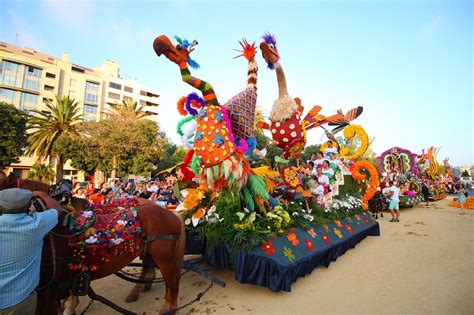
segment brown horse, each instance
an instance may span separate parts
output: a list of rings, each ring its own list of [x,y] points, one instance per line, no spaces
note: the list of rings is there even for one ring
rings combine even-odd
[[[146,248],[147,253],[159,267],[165,281],[166,286],[165,301],[162,307],[161,312],[174,312],[177,307],[177,300],[179,289],[180,276],[183,262],[186,235],[181,217],[159,206],[142,201],[137,208],[137,213],[142,229],[142,233],[149,239],[156,239],[148,242],[142,242],[136,255],[110,256],[110,262],[100,264],[97,271],[90,272],[90,280],[96,280],[111,275],[125,267],[135,259]],[[68,245],[68,231],[69,227],[62,224],[68,212],[60,211],[58,225],[53,229],[45,240],[42,253],[42,258],[40,284],[37,289],[38,301],[36,314],[61,314],[60,300],[69,297],[73,281],[78,272],[68,269],[68,263],[74,259],[73,248]],[[83,209],[88,202],[82,199],[72,198],[72,208]],[[42,186],[40,182],[29,181],[28,185],[36,190]],[[171,235],[177,236],[177,239],[165,239]],[[23,180],[19,187],[24,189]],[[165,236],[164,240],[159,240],[160,236]]]
[[[10,188],[21,188],[33,191],[39,191],[48,192],[49,186],[47,183],[26,179],[17,179],[14,173],[10,173],[7,177],[0,178],[0,190],[2,190]]]

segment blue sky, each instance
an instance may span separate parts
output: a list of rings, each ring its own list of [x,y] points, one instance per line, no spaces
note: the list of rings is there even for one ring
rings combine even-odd
[[[417,153],[429,146],[440,146],[439,161],[448,156],[452,165],[474,164],[472,90],[473,6],[471,1],[201,1],[113,1],[109,0],[93,1],[20,1],[0,0],[0,40],[28,47],[56,56],[69,50],[71,62],[94,68],[108,58],[120,64],[122,78],[134,77],[141,83],[159,89],[161,93],[160,124],[174,141],[179,140],[175,134],[175,124],[179,118],[175,104],[178,98],[194,90],[181,81],[178,68],[163,57],[159,58],[153,53],[152,42],[158,34],[177,35],[200,42],[192,56],[202,67],[192,74],[211,83],[222,103],[245,88],[247,64],[243,58],[233,59],[238,40],[245,36],[249,42],[257,41],[266,30],[275,34],[290,95],[301,98],[306,109],[317,104],[323,107],[322,113],[328,115],[339,109],[345,111],[357,106],[364,106],[364,113],[354,122],[363,126],[371,137],[375,137],[374,150],[380,153],[393,146],[400,146]],[[276,74],[266,67],[259,51],[258,104],[268,113],[277,94]],[[310,144],[321,142],[323,130],[311,130],[308,135]]]

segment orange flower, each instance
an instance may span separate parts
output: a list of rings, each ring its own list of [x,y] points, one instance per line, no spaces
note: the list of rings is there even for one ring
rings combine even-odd
[[[338,227],[342,227],[342,225],[340,221],[339,220],[335,220],[335,222]]]
[[[367,185],[365,193],[362,197],[362,201],[363,203],[362,208],[367,211],[368,207],[367,202],[372,198],[376,191],[379,184],[379,178],[377,169],[369,162],[365,160],[361,160],[356,162],[351,169],[351,174],[354,179],[359,182],[366,179],[366,175],[360,172],[363,168],[368,172],[370,176],[370,180],[366,181]]]
[[[288,241],[292,243],[293,246],[297,246],[299,243],[299,241],[295,233],[288,233],[287,236]]]

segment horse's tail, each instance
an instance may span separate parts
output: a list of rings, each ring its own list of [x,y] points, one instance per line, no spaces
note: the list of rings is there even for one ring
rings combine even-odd
[[[178,269],[181,269],[182,267],[184,256],[185,249],[186,237],[185,225],[181,215],[175,212],[175,214],[178,218],[180,221],[181,228],[180,235],[176,247],[176,251],[177,259],[176,261]]]

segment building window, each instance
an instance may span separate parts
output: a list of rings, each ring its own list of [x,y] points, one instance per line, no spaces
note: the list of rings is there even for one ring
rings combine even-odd
[[[92,82],[86,81],[86,91],[93,91],[97,92],[99,89],[99,84]]]
[[[98,95],[94,94],[86,93],[85,98],[85,103],[89,103],[98,104]]]
[[[85,71],[85,70],[78,67],[73,66],[72,65],[71,70],[75,72],[84,73]]]
[[[3,65],[4,70],[14,72],[18,72],[19,66],[19,64],[12,62],[4,60],[2,63]]]
[[[84,121],[96,121],[96,117],[94,116],[88,116],[84,115],[83,118]]]
[[[25,71],[28,75],[29,76],[37,77],[37,78],[41,77],[42,73],[42,71],[41,69],[30,66],[25,66],[27,69],[27,71]]]
[[[43,97],[43,103],[48,104],[52,103],[53,101],[53,100],[49,98]]]
[[[98,103],[98,98],[99,84],[87,81],[86,84],[85,99],[85,103],[99,104]]]
[[[46,72],[46,76],[47,78],[51,78],[53,79],[57,76],[54,74]]]
[[[147,92],[145,91],[140,91],[140,95],[145,96],[147,96]]]
[[[37,91],[39,90],[39,82],[35,80],[27,79],[25,79],[23,83],[23,88],[28,90]]]
[[[5,85],[12,86],[16,86],[17,84],[17,76],[15,75],[10,75],[4,74],[3,77],[2,84]]]
[[[124,95],[123,100],[127,102],[132,102],[133,100],[131,97],[125,96]]]
[[[120,95],[115,93],[109,92],[108,95],[109,98],[117,100],[120,100]]]
[[[49,91],[54,91],[54,87],[49,85],[44,85],[44,90]]]
[[[116,89],[121,90],[121,85],[116,83],[110,82],[109,83],[109,87]]]
[[[21,94],[20,103],[20,109],[26,110],[30,110],[35,109],[38,99],[38,95],[29,93],[22,92]]]
[[[133,93],[133,88],[126,86],[124,86],[124,91],[131,93]]]
[[[15,100],[16,93],[15,91],[8,89],[0,88],[0,100],[9,103],[13,103],[14,98]]]
[[[97,106],[88,105],[84,105],[84,115],[96,115],[97,111]]]

